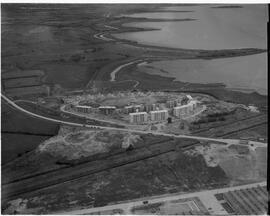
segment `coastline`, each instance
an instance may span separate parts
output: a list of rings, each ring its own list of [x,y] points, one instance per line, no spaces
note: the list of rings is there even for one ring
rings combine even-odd
[[[157,29],[140,28],[136,27],[124,26],[126,24],[130,23],[137,22],[136,19],[144,22],[154,22],[152,21],[160,22],[160,19],[136,18],[127,17],[123,16],[121,21],[118,25],[118,31],[112,31],[106,32],[106,36],[112,40],[117,43],[123,43],[149,50],[150,52],[153,51],[160,52],[167,51],[168,53],[165,58],[180,59],[205,59],[205,60],[221,58],[227,58],[245,56],[258,54],[263,53],[267,51],[267,49],[253,48],[228,49],[218,50],[208,50],[188,49],[176,48],[146,44],[140,43],[141,42],[131,40],[118,38],[116,34],[128,32],[153,31],[159,30]],[[240,91],[246,93],[251,93],[255,91],[262,95],[268,95],[257,89],[250,89],[238,87],[232,87],[226,86],[226,89],[233,91]],[[160,59],[155,59],[154,57],[148,59],[146,58],[142,60],[147,62],[160,61]],[[166,18],[165,20],[162,21],[168,21]],[[177,20],[170,20],[173,21],[179,21]]]

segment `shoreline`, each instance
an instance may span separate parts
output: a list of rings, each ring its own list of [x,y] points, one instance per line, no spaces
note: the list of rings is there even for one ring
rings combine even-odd
[[[123,25],[131,23],[148,22],[183,22],[196,21],[197,19],[186,18],[184,19],[164,19],[137,17],[131,17],[125,16],[119,17],[115,15],[107,19],[102,20],[98,25],[94,24],[94,30],[101,34],[106,35],[106,38],[110,39],[110,42],[119,43],[124,43],[133,46],[146,49],[152,49],[156,51],[182,52],[186,55],[186,59],[191,57],[187,55],[193,54],[193,55],[197,54],[196,58],[204,58],[209,59],[230,57],[246,55],[250,55],[259,53],[266,52],[267,48],[264,49],[260,48],[249,47],[245,48],[225,49],[215,49],[211,50],[203,49],[190,49],[161,46],[145,44],[139,42],[134,40],[124,39],[119,38],[114,36],[114,34],[129,33],[133,32],[156,31],[162,30],[159,28],[151,28],[139,27],[125,26]],[[100,29],[100,25],[114,27],[112,28]],[[131,13],[138,13],[137,11],[135,12],[131,11]],[[175,55],[177,53],[170,53]],[[154,14],[155,10],[152,11]],[[183,55],[183,59],[185,58]]]
[[[171,71],[167,69],[165,72],[163,68],[156,68],[155,66],[151,66],[148,64],[151,64],[153,62],[160,62],[158,61],[144,61],[138,64],[137,65],[137,66],[148,67],[158,70],[159,71],[153,72],[145,72],[148,73],[150,75],[156,75],[164,77],[173,78],[174,78],[174,82],[180,81],[180,82],[197,84],[210,85],[224,85],[224,87],[228,90],[232,91],[236,91],[246,93],[251,93],[256,92],[260,94],[260,95],[267,96],[268,89],[267,86],[264,88],[252,86],[248,86],[232,85],[231,83],[227,82],[227,83],[220,81],[216,81],[210,82],[212,81],[207,82],[195,81],[191,81],[183,79],[181,79],[173,72],[169,72]],[[178,61],[178,59],[174,60],[161,60],[164,62],[169,62]]]
[[[225,58],[238,57],[258,54],[267,52],[267,49],[253,48],[226,49],[216,50],[187,49],[167,47],[145,44],[136,41],[125,39],[118,38],[116,35],[118,34],[131,32],[150,31],[158,30],[160,29],[138,28],[139,27],[122,26],[125,24],[132,23],[138,21],[138,18],[133,18],[122,16],[120,21],[117,26],[117,31],[110,31],[110,30],[105,33],[106,37],[116,43],[122,43],[141,48],[151,51],[157,52],[161,52],[165,51],[169,52],[163,60],[169,60],[166,58],[172,58],[172,60],[183,59],[202,59],[207,60],[212,59]],[[255,92],[263,96],[267,96],[267,89],[266,91],[266,95],[256,89],[244,89],[237,87],[228,87],[228,85],[225,85],[227,90],[232,91],[236,91],[246,93],[250,93]],[[139,22],[153,22],[151,21],[159,22],[160,19],[144,18],[143,19],[139,18]],[[156,59],[156,61],[154,56],[152,59],[146,58],[137,58],[147,62],[162,61],[161,59]],[[109,22],[110,25],[116,25],[112,23],[114,22]],[[178,21],[173,19],[169,21]],[[207,83],[198,83],[201,84],[209,84]],[[176,77],[170,76],[174,79]],[[164,20],[161,20],[162,23]],[[157,74],[161,76],[163,75]]]

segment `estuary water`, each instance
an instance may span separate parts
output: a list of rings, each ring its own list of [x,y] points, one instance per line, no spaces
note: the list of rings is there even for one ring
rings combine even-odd
[[[261,54],[252,55],[240,57],[206,60],[202,60],[198,59],[192,60],[184,60],[162,61],[154,62],[140,66],[139,66],[142,71],[147,70],[148,65],[157,69],[155,74],[163,76],[173,77],[179,81],[197,83],[218,83],[222,82],[229,88],[245,92],[250,92],[255,91],[266,96],[267,92],[267,56],[266,52]],[[160,72],[160,68],[164,71],[168,71],[168,73],[164,73]]]
[[[197,20],[191,21],[167,22],[155,22],[129,23],[125,25],[137,27],[154,28],[160,29],[160,31],[135,32],[116,34],[117,37],[131,40],[135,40],[141,43],[169,47],[174,47],[192,49],[204,49],[208,50],[223,49],[248,48],[252,47],[261,48],[266,48],[267,40],[267,25],[268,15],[266,6],[262,5],[245,5],[241,8],[211,8],[214,6],[206,5],[201,6],[183,7],[175,7],[167,8],[171,11],[184,10],[193,12],[165,12],[141,13],[126,15],[124,16],[135,17],[139,17],[165,19],[184,19],[188,18]]]
[[[132,23],[124,24],[130,26],[156,28],[161,29],[157,31],[134,32],[117,34],[114,36],[124,39],[133,40],[143,44],[191,49],[217,50],[222,49],[251,48],[267,49],[267,25],[268,15],[266,5],[243,5],[237,8],[212,8],[216,5],[196,5],[194,6],[181,6],[167,7],[163,9],[166,12],[141,13],[126,15],[123,16],[168,19],[181,19],[190,18],[195,20],[191,21],[169,22],[154,22]],[[225,83],[229,88],[242,88],[255,90],[262,94],[267,94],[267,53],[231,58],[227,58],[211,60],[188,60],[166,61],[151,63],[152,66],[162,68],[170,73],[163,76],[172,76],[179,80],[183,81],[204,83],[221,82]],[[173,11],[191,11],[189,12],[170,12]]]

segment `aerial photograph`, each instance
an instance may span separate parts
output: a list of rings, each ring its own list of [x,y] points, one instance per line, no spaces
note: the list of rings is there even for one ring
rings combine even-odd
[[[232,4],[146,3],[48,3],[34,3],[1,3],[1,215],[40,215],[44,214],[89,215],[268,215],[267,163],[268,123],[268,64],[267,25],[269,17],[267,4]]]

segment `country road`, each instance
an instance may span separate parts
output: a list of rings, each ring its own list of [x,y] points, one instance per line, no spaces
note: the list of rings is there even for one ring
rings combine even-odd
[[[143,60],[135,60],[130,62],[129,62],[125,64],[123,64],[119,66],[115,69],[112,71],[110,77],[111,75],[111,80],[109,81],[115,81],[116,76],[116,72],[117,73],[122,69],[126,67],[135,63],[138,63],[142,61]]]
[[[96,129],[115,130],[117,131],[130,132],[142,134],[148,134],[178,138],[196,139],[198,140],[207,141],[220,142],[230,144],[228,145],[235,144],[239,144],[239,140],[237,139],[230,139],[214,138],[202,137],[198,136],[182,135],[169,134],[160,132],[146,131],[137,130],[124,128],[119,128],[104,126],[99,126],[87,124],[75,123],[73,122],[60,120],[40,115],[37,114],[29,111],[19,106],[7,97],[1,93],[1,97],[10,105],[20,111],[33,117],[57,123],[73,126],[80,127],[84,127]],[[267,143],[256,142],[254,141],[250,141],[250,144],[255,145],[257,146],[255,147],[266,147]]]
[[[111,29],[116,29],[114,30],[120,29],[109,25],[105,25],[103,26]]]

